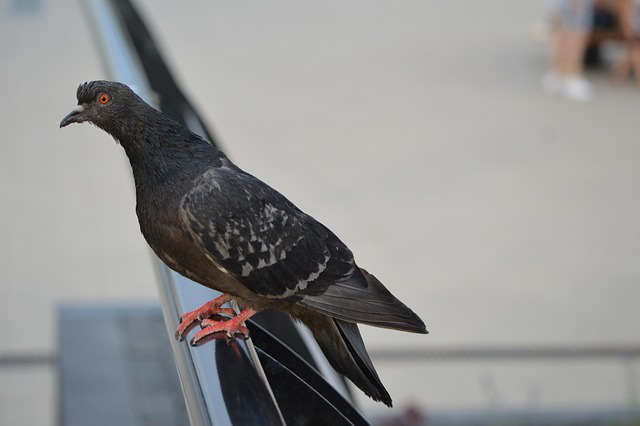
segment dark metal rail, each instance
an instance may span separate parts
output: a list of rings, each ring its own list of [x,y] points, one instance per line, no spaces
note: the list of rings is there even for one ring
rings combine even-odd
[[[635,358],[640,358],[640,346],[634,345],[629,346],[621,345],[599,346],[579,346],[563,347],[546,345],[548,346],[506,347],[448,347],[426,349],[397,347],[388,349],[382,348],[373,348],[370,352],[371,357],[378,363],[419,362],[450,362],[509,361],[543,361],[556,362],[599,359],[608,360]],[[56,354],[43,352],[18,352],[16,353],[0,353],[0,368],[7,367],[38,366],[54,366],[58,360]]]
[[[601,359],[602,360],[629,359],[640,358],[640,346],[635,345],[585,346],[570,346],[563,347],[546,345],[548,346],[476,347],[448,347],[424,349],[418,348],[404,348],[400,347],[371,349],[370,354],[376,363],[423,362],[451,362],[536,361],[543,361],[556,362]],[[16,353],[0,353],[0,368],[7,367],[38,366],[55,366],[58,360],[56,354],[43,352],[18,352]]]
[[[38,366],[45,367],[54,367],[58,361],[57,357],[55,354],[43,352],[18,352],[16,353],[8,353],[0,354],[0,368],[11,368],[34,367]]]
[[[444,362],[469,361],[528,361],[532,360],[558,362],[566,360],[571,361],[586,359],[640,358],[640,346],[634,345],[627,346],[621,345],[609,346],[534,346],[470,347],[459,347],[420,349],[414,348],[371,349],[370,356],[378,362],[411,362],[440,361]]]

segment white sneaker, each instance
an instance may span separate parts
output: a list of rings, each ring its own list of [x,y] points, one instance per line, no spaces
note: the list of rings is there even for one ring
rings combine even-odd
[[[582,77],[573,76],[564,78],[562,94],[567,98],[572,100],[581,101],[590,101],[593,97],[593,88],[592,84]]]

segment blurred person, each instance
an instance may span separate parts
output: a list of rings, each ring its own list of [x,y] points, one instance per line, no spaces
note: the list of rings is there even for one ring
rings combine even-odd
[[[544,91],[551,94],[559,94],[573,100],[586,101],[593,99],[593,88],[590,82],[583,76],[583,60],[593,22],[593,16],[594,0],[549,0],[551,32],[551,54],[549,68],[542,77],[542,86]]]
[[[640,0],[617,0],[616,5],[616,13],[618,18],[619,26],[625,40],[625,48],[621,56],[615,63],[612,69],[614,81],[621,83],[628,79],[632,75],[634,76],[637,84],[640,86]]]

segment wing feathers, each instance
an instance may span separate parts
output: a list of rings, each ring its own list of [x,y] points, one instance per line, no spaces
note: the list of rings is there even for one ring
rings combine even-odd
[[[363,323],[375,326],[419,333],[427,333],[426,327],[420,318],[409,308],[396,298],[372,275],[361,269],[363,275],[367,282],[368,287],[362,287],[359,282],[351,280],[335,283],[329,286],[323,294],[305,296],[299,303],[314,310],[345,321]]]
[[[283,196],[251,175],[224,168],[211,168],[201,176],[193,189],[184,196],[180,205],[179,215],[183,228],[214,262],[235,276],[239,282],[254,293],[269,298],[285,298],[316,311],[347,322],[356,322],[419,333],[426,333],[425,326],[417,315],[396,298],[373,276],[356,266],[352,253],[331,231],[298,209]]]
[[[242,284],[255,293],[272,298],[288,298],[303,290],[315,294],[323,291],[331,280],[349,278],[354,267],[352,254],[329,230],[298,209],[283,196],[251,175],[224,168],[215,168],[209,170],[200,177],[194,188],[185,195],[181,202],[179,215],[183,228],[207,253],[218,264],[234,275]],[[313,283],[323,276],[328,266],[327,279]],[[337,255],[345,258],[336,260]]]

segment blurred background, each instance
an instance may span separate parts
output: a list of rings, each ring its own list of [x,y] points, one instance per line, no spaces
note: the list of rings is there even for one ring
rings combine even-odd
[[[536,416],[588,413],[638,424],[640,411],[640,226],[638,111],[640,87],[620,71],[620,61],[633,50],[633,37],[600,36],[593,67],[576,70],[589,96],[574,96],[564,88],[561,72],[555,72],[557,87],[546,85],[557,29],[548,22],[548,3],[519,0],[382,1],[376,0],[324,1],[141,0],[137,3],[182,88],[220,138],[225,151],[238,165],[277,188],[300,207],[330,227],[353,250],[360,265],[368,269],[421,316],[432,334],[421,336],[363,327],[362,333],[382,379],[396,402],[392,411],[355,392],[362,411],[379,424],[418,424],[479,416],[487,423],[510,412]],[[155,303],[157,295],[150,254],[138,229],[132,180],[124,153],[108,135],[88,125],[57,129],[60,121],[75,105],[77,84],[106,76],[79,0],[0,0],[0,374],[0,425],[56,425],[58,390],[55,362],[58,342],[56,311],[62,303]],[[511,355],[490,356],[505,347]]]

